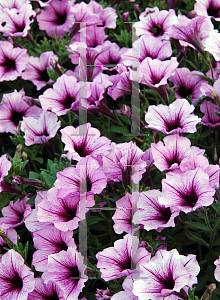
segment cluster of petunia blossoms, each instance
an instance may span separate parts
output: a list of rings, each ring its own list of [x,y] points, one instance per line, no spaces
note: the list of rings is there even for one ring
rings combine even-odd
[[[59,156],[70,164],[56,171],[56,181],[49,187],[38,179],[14,175],[15,170],[7,150],[0,156],[0,193],[14,194],[2,210],[0,227],[0,300],[44,300],[48,299],[71,300],[91,300],[80,295],[92,280],[95,270],[102,282],[120,280],[121,289],[117,292],[109,289],[98,289],[91,299],[134,300],[189,300],[189,293],[197,283],[201,267],[195,252],[183,255],[175,248],[171,248],[165,243],[153,248],[137,233],[156,231],[160,240],[166,240],[161,231],[184,223],[180,218],[194,212],[203,212],[218,200],[219,178],[220,168],[218,162],[211,164],[203,148],[191,144],[190,135],[196,133],[199,125],[206,127],[216,135],[220,126],[220,117],[216,114],[220,105],[220,34],[212,22],[220,22],[220,3],[216,0],[197,0],[191,15],[177,15],[174,7],[182,1],[167,0],[167,10],[161,10],[157,7],[144,7],[142,13],[136,5],[138,20],[133,26],[137,37],[131,48],[123,47],[112,41],[106,31],[115,29],[118,16],[115,7],[104,7],[94,0],[77,3],[73,0],[9,0],[0,0],[0,7],[0,84],[14,81],[31,82],[35,89],[35,97],[22,88],[3,93],[0,105],[0,134],[23,137],[25,148],[44,145],[54,159],[54,140],[59,140],[62,150]],[[81,120],[81,113],[103,117],[103,121],[111,125],[120,121],[119,116],[127,117],[123,120],[135,119],[134,107],[123,104],[115,112],[109,104],[109,99],[115,103],[122,97],[138,92],[141,101],[145,101],[144,93],[135,88],[135,82],[158,97],[158,105],[147,105],[144,114],[145,123],[139,119],[139,124],[143,138],[120,143],[116,143],[87,121],[79,126],[71,126],[76,121]],[[107,209],[109,193],[119,193],[114,187],[118,184],[123,192],[114,203],[113,230],[120,238],[111,239],[111,245],[93,252],[92,263],[82,255],[80,240],[73,237],[94,207],[103,207]],[[38,26],[38,30],[54,40],[68,38],[65,48],[67,55],[63,63],[56,51],[41,51],[31,31],[32,26]],[[26,257],[16,247],[18,240],[17,228],[26,228],[32,239],[33,249],[31,266],[27,264]],[[180,65],[190,47],[210,66],[206,74]],[[161,190],[153,188],[151,173],[152,167],[162,177]],[[154,137],[148,148],[143,150],[136,144],[144,139],[148,132]],[[39,48],[34,56],[18,42],[17,38]],[[214,277],[220,283],[220,253],[219,258],[212,261],[216,266]],[[24,189],[35,186],[36,196],[33,203],[28,203],[32,195]],[[136,188],[140,185],[145,188],[141,191],[128,192],[129,187]],[[71,67],[68,69],[62,65],[68,60]],[[68,124],[64,120],[67,116],[70,120]],[[118,5],[123,1],[113,1]],[[74,112],[74,122],[70,117]],[[209,59],[213,55],[213,64]]]

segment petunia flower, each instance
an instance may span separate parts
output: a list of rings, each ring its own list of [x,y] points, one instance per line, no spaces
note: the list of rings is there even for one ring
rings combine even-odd
[[[153,156],[154,160],[154,164],[160,171],[178,169],[182,160],[187,157],[193,154],[193,153],[197,155],[201,154],[202,155],[204,154],[205,150],[199,148],[194,146],[189,146],[192,144],[191,143],[189,139],[185,137],[179,136],[179,134],[172,134],[174,135],[167,136],[163,139],[164,143],[164,145],[162,141],[160,141],[157,143],[151,143],[151,149]]]
[[[216,21],[220,21],[220,3],[216,0],[197,0],[194,6],[194,10],[197,14],[198,15],[205,16],[209,16]]]
[[[29,215],[25,217],[24,224],[25,222],[25,227],[32,233],[39,230],[43,228],[49,227],[53,227],[54,226],[52,222],[40,222],[38,219],[37,213],[38,209],[38,205],[42,200],[46,198],[47,192],[48,191],[39,191],[38,190],[37,195],[35,198],[35,209],[32,209],[30,214]]]
[[[159,40],[153,36],[143,35],[140,38],[133,43],[133,48],[129,49],[121,55],[123,63],[126,66],[132,66],[132,69],[133,68],[143,61],[146,57],[150,57],[153,59],[157,59],[162,60],[171,56],[172,54],[172,50],[171,45],[169,41],[161,40]]]
[[[203,94],[200,89],[201,86],[206,84],[207,85],[208,85],[207,81],[198,75],[204,75],[203,73],[196,71],[194,71],[190,72],[188,68],[178,68],[175,70],[175,74],[170,76],[169,79],[174,85],[174,87],[177,87],[175,92],[176,96],[176,98],[182,98],[186,99],[187,97],[192,96],[192,102],[194,106],[196,102],[196,101],[203,96]]]
[[[134,213],[133,220],[133,224],[140,224],[144,225],[144,230],[156,230],[160,233],[164,228],[171,227],[175,227],[175,223],[174,221],[175,217],[179,215],[179,210],[174,207],[169,207],[167,208],[163,205],[158,202],[158,198],[162,196],[161,192],[157,190],[148,190],[140,193],[140,198],[137,204],[138,210]]]
[[[112,295],[108,287],[104,290],[98,289],[97,287],[95,296],[97,300],[103,300],[112,299]]]
[[[68,0],[63,0],[62,2],[58,0],[52,0],[49,5],[44,7],[45,10],[42,10],[40,15],[37,16],[37,20],[39,25],[40,30],[46,30],[47,35],[51,38],[53,34],[56,34],[60,39],[64,37],[65,33],[69,31],[69,30],[73,25],[75,20],[73,12],[71,10],[71,2]]]
[[[28,294],[28,296],[27,300],[45,300],[50,299],[65,300],[65,298],[63,296],[63,291],[57,286],[55,282],[50,281],[46,284],[41,277],[37,277],[35,280],[35,286],[33,291]]]
[[[0,218],[0,228],[5,229],[17,227],[24,224],[24,221],[27,216],[31,213],[31,204],[27,204],[25,203],[29,200],[28,196],[25,196],[22,200],[18,199],[17,199],[14,204],[11,200],[9,204],[10,205],[3,207],[2,212],[3,217]]]
[[[22,72],[25,68],[29,60],[29,57],[27,53],[27,49],[15,48],[13,48],[13,46],[10,42],[6,41],[0,41],[0,82],[5,81],[12,81],[16,79],[17,79],[17,77],[21,76]]]
[[[217,281],[220,282],[220,255],[218,259],[214,261],[214,265],[216,265],[216,268],[214,272],[214,276]]]
[[[34,290],[35,282],[34,274],[29,267],[24,264],[24,260],[20,254],[15,251],[16,250],[11,249],[6,253],[2,257],[0,265],[0,296],[2,300],[6,300],[10,299],[15,300],[27,300],[28,294]]]
[[[192,19],[188,19],[187,17],[183,15],[179,15],[178,18],[178,24],[173,25],[170,33],[170,37],[179,40],[181,45],[184,46],[189,46],[196,49],[198,51],[204,56],[204,43],[206,39],[212,31],[214,27],[210,19],[210,18],[203,16],[198,16]]]
[[[220,33],[213,30],[213,31],[210,32],[208,36],[205,40],[204,43],[204,47],[205,51],[206,51],[212,54],[215,60],[218,61],[220,60]]]
[[[27,64],[25,69],[21,76],[23,78],[22,79],[31,81],[37,88],[37,90],[39,90],[45,86],[46,86],[46,82],[50,82],[49,83],[53,82],[49,77],[48,73],[47,72],[47,67],[51,69],[52,69],[50,62],[51,59],[56,59],[54,60],[58,61],[58,57],[52,52],[54,51],[46,51],[41,54],[40,57],[36,57],[30,56],[29,61],[29,63]]]
[[[28,31],[30,28],[31,22],[32,24],[36,15],[36,14],[31,5],[29,4],[24,4],[20,10],[13,8],[11,9],[5,8],[2,14],[1,15],[0,30],[3,34],[3,36],[25,37],[28,35]]]
[[[78,161],[83,157],[90,155],[94,158],[99,154],[103,154],[103,152],[111,148],[110,143],[111,142],[108,138],[104,137],[100,137],[100,132],[98,129],[91,127],[91,123],[86,123],[88,124],[81,125],[76,128],[72,126],[66,126],[64,129],[60,130],[61,134],[61,141],[65,144],[64,151],[68,151],[68,155],[74,160]]]
[[[218,189],[219,187],[219,174],[220,168],[218,164],[214,165],[210,164],[207,158],[197,153],[192,153],[191,155],[184,158],[181,162],[179,168],[181,169],[177,170],[178,169],[173,170],[173,172],[168,172],[166,175],[166,179],[168,179],[168,180],[177,173],[180,174],[185,172],[189,170],[194,170],[198,167],[202,169],[209,177],[209,185],[214,188]]]
[[[39,99],[44,110],[50,110],[55,113],[59,116],[67,114],[67,112],[74,108],[78,109],[79,105],[79,99],[80,83],[78,83],[76,78],[73,76],[68,76],[64,74],[60,77],[57,80],[54,84],[52,88],[47,89],[43,94],[44,95],[39,96]],[[86,89],[87,95],[88,97],[91,93],[90,89]]]
[[[131,180],[136,184],[141,180],[142,176],[146,169],[146,162],[142,160],[143,151],[138,147],[132,141],[128,143],[123,143],[112,145],[112,149],[109,154],[106,154],[103,158],[103,169],[105,173],[109,180],[113,180],[117,182],[122,181],[124,189],[126,189],[127,185],[131,185]]]
[[[204,172],[199,166],[194,170],[190,170],[180,174],[176,174],[170,178],[162,180],[162,197],[159,198],[159,203],[168,207],[174,206],[183,212],[188,213],[196,210],[204,206],[209,206],[213,203],[214,199],[215,190],[209,183],[209,175]]]
[[[107,179],[105,174],[99,164],[97,160],[89,156],[83,158],[76,164],[76,168],[74,167],[66,167],[63,171],[57,172],[57,179],[54,186],[58,188],[57,198],[62,198],[76,196],[80,194],[81,196],[92,195],[101,193],[107,184]]]
[[[48,256],[51,254],[59,253],[60,251],[65,250],[65,251],[70,247],[76,249],[76,246],[75,241],[73,237],[73,231],[69,231],[63,232],[54,227],[46,227],[48,228],[43,228],[40,230],[36,232],[34,232],[33,237],[34,247],[38,250],[33,253],[33,262],[32,262],[35,267],[35,269],[41,272],[45,272],[47,270]]]
[[[25,145],[28,146],[35,144],[41,144],[46,143],[52,138],[56,135],[56,134],[61,125],[61,121],[57,121],[58,117],[54,113],[46,111],[42,111],[39,118],[37,119],[33,117],[24,117],[22,122],[21,123],[21,130],[24,131]]]
[[[213,112],[217,112],[218,114],[218,109],[217,111],[218,106],[210,101],[204,99],[202,104],[200,106],[200,111],[204,113],[205,114],[202,118],[200,122],[200,124],[202,124],[209,127],[212,130],[217,130],[220,125],[220,118]]]
[[[132,234],[132,215],[138,210],[137,207],[137,203],[139,199],[139,192],[133,192],[132,195],[128,193],[126,193],[126,195],[120,199],[116,201],[116,210],[112,218],[114,221],[114,226],[113,224],[114,231],[118,234],[120,234],[124,232]]]
[[[140,273],[143,279],[139,279],[134,281],[134,286],[133,293],[137,296],[139,300],[151,299],[152,300],[160,299],[167,300],[177,300],[180,298],[186,299],[189,286],[192,290],[192,285],[197,283],[197,279],[196,277],[200,271],[200,267],[196,259],[196,255],[190,254],[186,257],[182,255],[180,255],[176,249],[170,251],[162,250],[157,251],[154,257],[146,264],[140,264]]]
[[[8,8],[9,10],[13,8],[17,8],[15,9],[19,10],[23,7],[22,6],[31,3],[27,0],[1,0],[0,7],[0,13],[3,13],[5,8]]]
[[[170,30],[173,24],[177,23],[177,18],[173,9],[171,9],[168,11],[165,10],[159,11],[158,7],[150,8],[147,7],[144,12],[141,13],[139,17],[140,21],[136,22],[133,26],[134,26],[136,30],[136,34],[139,36],[143,34],[156,37],[158,39],[162,39],[166,36],[169,35]]]
[[[102,251],[97,253],[96,257],[98,261],[97,266],[100,270],[101,274],[101,278],[107,281],[115,279],[132,274],[137,271],[137,269],[141,262],[146,265],[149,262],[151,254],[144,248],[139,246],[139,241],[137,237],[130,234],[126,234],[122,239],[118,240],[114,243],[114,247],[107,248]],[[132,269],[132,263],[134,264],[136,269]]]
[[[92,8],[93,13],[95,13],[99,18],[102,22],[102,24],[101,25],[105,27],[103,28],[110,28],[115,29],[116,27],[116,20],[118,17],[118,16],[115,9],[111,7],[107,7],[103,9],[102,5],[93,0],[90,0],[88,6]]]
[[[84,283],[87,281],[88,277],[84,274],[86,267],[83,263],[83,258],[81,254],[75,249],[71,247],[68,247],[67,251],[62,251],[56,254],[52,254],[48,256],[48,261],[47,272],[43,273],[42,277],[45,283],[52,281],[56,283],[60,289],[62,289],[64,293],[64,298],[67,300],[77,300],[80,293],[85,285]]]
[[[89,207],[95,206],[94,195],[88,195],[84,197],[77,195],[73,197],[67,197],[57,198],[57,194],[58,190],[54,187],[47,191],[47,198],[42,201],[38,206],[38,210],[37,214],[39,222],[52,222],[56,228],[62,231],[75,230],[79,225],[79,221],[85,219],[85,214],[89,211]]]
[[[148,108],[148,111],[145,116],[145,120],[149,125],[144,127],[157,130],[162,132],[165,134],[173,134],[177,133],[186,132],[192,133],[196,132],[196,124],[202,120],[198,116],[191,114],[194,109],[194,106],[189,104],[189,102],[185,99],[178,99],[172,103],[168,106],[160,104],[156,106],[153,105]]]
[[[2,102],[0,105],[0,132],[9,132],[13,134],[15,134],[18,130],[19,125],[19,121],[23,121],[23,117],[27,117],[31,116],[38,117],[42,111],[43,110],[36,106],[29,106],[24,100],[22,93],[18,92],[16,90],[12,93],[6,94],[3,95]]]
[[[153,59],[153,60],[149,57],[145,58],[140,65],[137,70],[137,74],[138,74],[140,79],[140,83],[144,84],[156,90],[168,106],[168,98],[166,90],[167,79],[173,74],[178,65],[178,62],[176,58],[172,57],[171,60],[162,61],[158,59]]]

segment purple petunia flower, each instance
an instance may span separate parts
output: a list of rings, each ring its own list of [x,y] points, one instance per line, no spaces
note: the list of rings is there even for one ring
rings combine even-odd
[[[179,170],[177,169],[173,170],[173,172],[168,172],[166,175],[166,179],[170,180],[169,179],[173,177],[176,173],[181,174],[181,172],[185,172],[189,170],[194,170],[198,167],[202,169],[209,177],[209,185],[214,188],[218,189],[219,187],[219,172],[220,168],[218,164],[214,165],[209,164],[209,162],[207,158],[201,155],[198,155],[198,153],[192,153],[191,155],[186,157],[181,161]]]
[[[109,154],[106,154],[103,158],[103,169],[105,173],[109,180],[113,180],[117,182],[123,181],[122,182],[124,189],[126,189],[127,185],[131,185],[132,179],[136,185],[141,179],[143,174],[146,170],[146,162],[142,160],[143,151],[133,142],[131,141],[128,143],[123,143],[112,145],[112,149]]]
[[[104,290],[102,290],[97,288],[97,292],[96,292],[95,296],[97,300],[107,300],[112,298],[111,292],[110,291],[108,287]]]
[[[16,250],[11,249],[6,253],[2,257],[0,265],[0,296],[2,300],[9,300],[7,299],[16,300],[27,300],[28,294],[34,290],[35,283],[34,274],[24,263],[24,260],[20,254],[15,251]]]
[[[48,6],[45,6],[45,10],[44,11],[42,10],[40,15],[37,16],[37,20],[39,25],[40,30],[46,30],[47,35],[51,37],[55,33],[60,39],[64,37],[65,33],[69,31],[69,30],[73,25],[75,20],[73,12],[71,10],[71,1],[67,0],[60,1],[58,0],[52,0]]]
[[[132,66],[133,69],[139,62],[141,63],[146,57],[150,57],[153,59],[157,59],[162,60],[171,56],[172,54],[172,50],[171,45],[169,41],[159,40],[155,37],[146,35],[142,35],[140,38],[133,43],[133,48],[129,49],[124,53],[121,55],[123,63],[126,66]]]
[[[179,215],[179,210],[174,207],[166,207],[158,202],[158,198],[162,196],[161,192],[157,190],[148,190],[150,191],[140,192],[140,199],[137,205],[139,209],[133,216],[133,220],[134,224],[140,224],[144,225],[144,230],[150,230],[154,229],[160,232],[165,228],[170,227],[175,227],[174,218]]]
[[[185,99],[178,99],[172,103],[168,106],[160,104],[156,106],[153,105],[148,108],[148,111],[145,116],[145,120],[149,125],[144,127],[157,130],[162,132],[165,134],[172,134],[185,132],[188,133],[192,133],[196,132],[196,124],[202,120],[198,116],[191,114],[194,109],[194,106],[189,104],[189,102]]]
[[[98,259],[97,267],[100,268],[101,276],[105,281],[107,281],[115,279],[132,274],[137,271],[138,266],[142,263],[144,264],[149,262],[151,254],[144,248],[139,246],[139,241],[137,237],[130,234],[126,234],[122,239],[118,240],[114,243],[114,247],[107,248],[102,251],[96,254],[97,261]],[[136,268],[132,270],[132,261]]]
[[[6,41],[0,41],[0,82],[5,81],[12,81],[16,79],[17,79],[17,77],[21,76],[22,72],[25,68],[29,60],[29,57],[27,53],[27,49],[13,48],[13,46],[10,42]]]
[[[181,162],[184,158],[193,154],[199,155],[199,154],[203,155],[205,151],[199,148],[194,146],[190,147],[191,143],[189,139],[185,137],[180,136],[177,134],[172,134],[174,135],[167,136],[163,139],[164,143],[160,140],[157,144],[155,143],[151,143],[151,149],[153,156],[154,160],[154,164],[160,171],[178,169]]]
[[[206,51],[212,54],[216,61],[219,61],[220,59],[220,33],[213,30],[213,31],[210,32],[208,37],[205,39],[204,43],[204,47],[205,51]]]
[[[182,255],[180,255],[176,249],[170,251],[162,250],[157,251],[155,255],[148,264],[140,263],[140,268],[141,276],[143,276],[143,279],[139,279],[134,281],[134,286],[133,293],[137,296],[139,300],[144,300],[149,299],[154,300],[159,299],[168,300],[176,300],[183,297],[186,299],[189,286],[192,290],[192,285],[197,283],[197,276],[200,270],[199,264],[196,259],[196,255],[190,254],[186,257]]]
[[[92,8],[92,12],[96,14],[102,22],[102,26],[104,26],[104,28],[110,28],[115,29],[116,27],[116,20],[118,17],[118,16],[115,9],[111,7],[107,7],[103,9],[102,5],[93,0],[90,0],[88,6]]]
[[[11,9],[5,8],[1,16],[0,28],[0,32],[3,32],[3,36],[26,37],[30,28],[31,23],[33,22],[36,15],[35,11],[33,10],[31,5],[29,4],[24,4],[20,10],[13,8]]]
[[[19,10],[23,7],[22,6],[31,3],[27,0],[1,0],[0,7],[0,13],[3,13],[5,8],[11,9],[13,8],[17,8],[15,9]]]
[[[61,134],[61,141],[65,144],[64,151],[68,151],[68,157],[71,157],[71,159],[79,161],[83,157],[90,155],[94,158],[99,154],[103,154],[107,150],[111,149],[110,142],[111,142],[108,138],[104,137],[100,137],[100,132],[98,129],[91,127],[91,123],[86,123],[88,124],[81,125],[76,128],[72,126],[66,126],[64,129],[60,130]]]
[[[209,16],[216,21],[220,21],[220,4],[218,0],[197,0],[194,6],[194,10],[197,14],[198,15],[205,16]]]
[[[184,46],[189,46],[196,49],[204,56],[204,41],[208,38],[214,27],[209,17],[199,16],[192,19],[188,19],[187,17],[183,15],[179,15],[178,18],[178,24],[174,24],[172,27],[170,35],[173,38],[179,40],[181,45]]]
[[[220,282],[220,255],[218,259],[214,261],[214,263],[216,266],[216,268],[214,272],[214,276],[217,281]]]
[[[42,111],[39,118],[37,119],[33,117],[27,117],[23,118],[23,120],[21,124],[21,130],[24,131],[25,145],[28,146],[35,144],[41,144],[46,143],[52,138],[56,135],[57,132],[61,125],[61,121],[57,121],[58,117],[54,113],[46,111]]]
[[[133,26],[134,26],[136,30],[136,34],[139,36],[143,34],[145,34],[156,37],[158,39],[162,39],[166,36],[169,35],[170,30],[173,24],[177,23],[177,18],[173,9],[171,9],[168,11],[165,10],[159,11],[158,7],[150,8],[147,7],[144,12],[143,11],[140,15],[140,21],[136,22]]]
[[[58,188],[57,198],[62,198],[76,196],[80,194],[81,196],[92,195],[101,193],[107,184],[107,179],[105,174],[99,164],[97,160],[89,156],[83,158],[76,164],[76,168],[72,167],[66,167],[63,171],[57,172],[57,179],[54,186]],[[84,190],[86,184],[86,190]]]
[[[30,116],[39,117],[42,111],[43,110],[36,106],[29,106],[24,100],[21,92],[22,91],[18,92],[16,90],[12,93],[6,94],[3,95],[2,102],[3,102],[0,106],[0,132],[3,132],[15,134],[18,130],[20,120],[21,122],[23,118],[24,117],[28,117]]]
[[[116,210],[112,218],[114,221],[114,226],[113,224],[114,231],[118,234],[120,234],[124,232],[128,233],[132,233],[132,214],[134,214],[137,210],[137,203],[139,199],[139,192],[133,192],[132,195],[128,193],[126,193],[126,195],[120,199],[116,201]]]
[[[204,172],[202,168],[198,167],[194,170],[190,170],[180,174],[176,174],[170,178],[162,180],[162,197],[159,198],[159,203],[168,207],[174,206],[183,212],[188,213],[196,210],[204,206],[210,206],[214,200],[213,195],[215,194],[215,190],[209,183],[209,175]]]
[[[78,108],[79,106],[79,99],[80,83],[78,83],[76,78],[73,76],[68,76],[64,74],[65,75],[60,76],[54,84],[52,88],[47,89],[43,94],[44,95],[39,96],[39,99],[44,110],[51,110],[59,116],[64,115],[69,111],[74,108]],[[86,89],[87,93],[88,97],[91,93],[90,89]]]
[[[205,114],[202,118],[200,122],[200,124],[202,124],[209,127],[212,130],[217,130],[220,125],[220,118],[213,112],[218,112],[218,109],[217,111],[218,106],[210,101],[206,100],[203,100],[203,102],[200,106],[200,111],[204,113]]]
[[[65,300],[65,298],[63,296],[63,291],[57,286],[55,282],[49,281],[46,285],[44,282],[42,278],[36,278],[35,281],[35,286],[34,290],[30,293],[29,292],[27,300],[45,300],[50,299]]]
[[[39,222],[50,222],[54,223],[54,226],[60,230],[65,231],[71,230],[75,230],[78,226],[79,221],[85,219],[85,214],[88,212],[89,208],[95,205],[94,196],[92,195],[88,195],[84,197],[79,197],[79,195],[75,195],[74,197],[67,197],[57,198],[57,192],[58,192],[57,188],[51,188],[47,193],[47,198],[42,201],[38,206],[38,211],[37,213]]]
[[[42,276],[45,283],[52,281],[56,283],[59,287],[59,288],[63,290],[65,299],[68,300],[78,300],[78,297],[84,286],[84,284],[88,278],[84,273],[86,267],[83,263],[83,258],[81,254],[75,249],[71,247],[68,247],[67,251],[62,251],[56,254],[49,255],[48,259],[48,263],[47,270]]]
[[[178,65],[178,62],[176,58],[172,57],[171,60],[162,61],[158,59],[153,59],[153,61],[150,57],[146,57],[140,65],[137,70],[137,74],[139,74],[141,83],[146,85],[156,90],[168,106],[168,98],[167,93],[165,87],[167,83],[167,79],[173,74]]]
[[[175,92],[177,98],[185,98],[185,99],[190,96],[192,96],[192,102],[194,106],[196,102],[196,101],[203,96],[203,94],[200,89],[201,85],[208,85],[207,81],[201,77],[195,75],[204,75],[203,73],[196,71],[194,71],[190,72],[188,68],[178,68],[175,70],[175,74],[170,77],[169,76],[169,81],[173,82],[175,88],[176,86],[177,88]]]
[[[38,190],[37,195],[35,198],[35,209],[32,209],[31,213],[26,217],[25,216],[24,224],[25,222],[25,227],[32,233],[39,230],[43,228],[49,227],[53,227],[54,226],[53,223],[47,222],[40,222],[38,219],[37,213],[38,209],[38,205],[45,197],[46,199],[47,191],[39,191]]]
[[[27,204],[25,203],[29,200],[28,196],[24,196],[23,200],[17,199],[15,203],[12,202],[14,201],[10,201],[9,205],[4,207],[3,207],[2,211],[3,217],[0,218],[0,228],[5,229],[17,227],[24,224],[24,221],[27,216],[31,213],[31,204]]]
[[[33,237],[34,245],[38,250],[33,253],[33,262],[32,262],[35,267],[35,269],[39,271],[44,272],[47,270],[48,256],[51,254],[59,253],[60,251],[65,250],[65,251],[70,247],[76,249],[75,241],[73,237],[73,231],[69,231],[63,232],[54,227],[48,228],[48,227],[40,230],[36,232],[34,232]]]
[[[50,64],[50,60],[53,59],[57,61],[58,61],[58,57],[52,52],[54,51],[46,51],[41,54],[40,57],[35,57],[31,56],[27,65],[24,71],[21,75],[22,79],[31,81],[37,88],[37,90],[39,90],[45,86],[46,86],[46,82],[52,82],[52,81],[49,77],[47,72],[47,68],[48,66],[51,70],[53,68]]]

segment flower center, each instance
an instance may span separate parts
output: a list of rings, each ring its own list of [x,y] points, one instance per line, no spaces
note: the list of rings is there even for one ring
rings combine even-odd
[[[181,85],[181,86],[177,91],[180,96],[181,97],[187,99],[187,97],[189,97],[192,93],[193,89],[192,88],[188,88],[183,85]]]
[[[55,18],[54,23],[57,25],[61,25],[65,23],[66,21],[66,12],[63,13],[65,14],[59,14],[57,11],[56,14],[56,20]]]
[[[20,120],[21,121],[22,121],[24,114],[24,112],[22,112],[12,111],[12,113],[11,118],[10,118],[13,123],[17,126],[18,126]]]
[[[212,1],[211,1],[208,8],[207,7],[207,12],[209,16],[218,17],[219,17],[220,13],[220,8],[215,6]]]
[[[5,57],[5,60],[3,64],[2,65],[4,68],[5,66],[5,72],[8,72],[12,70],[15,70],[16,68],[15,60],[10,59],[7,57]]]
[[[160,36],[162,36],[164,32],[163,29],[162,25],[158,25],[154,24],[154,25],[151,30],[151,31],[155,37]]]

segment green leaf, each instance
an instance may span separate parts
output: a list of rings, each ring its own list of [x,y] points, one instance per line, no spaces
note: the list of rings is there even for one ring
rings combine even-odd
[[[131,119],[126,116],[122,114],[117,115],[120,117],[118,118],[121,118],[123,122],[124,122],[129,125],[131,125]]]
[[[30,171],[29,174],[29,178],[32,179],[38,179],[39,175],[36,173],[32,171]]]
[[[210,231],[210,230],[206,225],[202,223],[198,223],[187,221],[184,222],[188,225],[190,226],[188,227],[199,229],[206,231]]]
[[[54,177],[50,176],[49,174],[44,171],[43,172],[42,170],[41,175],[46,183],[50,186],[52,187],[54,185],[54,181],[55,181]]]
[[[43,158],[41,157],[36,157],[32,159],[40,163],[41,165],[43,162]]]
[[[207,130],[200,135],[200,139],[203,139],[208,136],[212,133],[214,132],[211,130]]]
[[[130,134],[129,130],[126,128],[125,128],[118,126],[113,126],[110,130],[110,132],[120,133],[125,134]]]
[[[203,239],[201,235],[195,232],[191,233],[192,232],[187,233],[189,232],[185,230],[183,232],[187,238],[188,238],[196,243],[197,243],[201,245],[206,245],[204,246],[209,247],[208,243]]]
[[[56,81],[59,77],[55,70],[53,68],[52,70],[48,67],[47,66],[47,71],[48,75],[50,78],[51,79],[55,82],[56,82]]]

